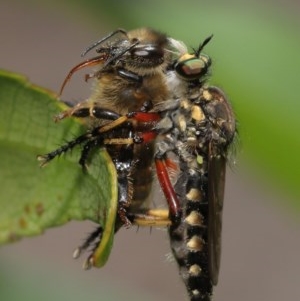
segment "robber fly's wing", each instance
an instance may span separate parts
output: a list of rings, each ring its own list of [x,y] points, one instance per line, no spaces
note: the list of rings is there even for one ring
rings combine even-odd
[[[221,245],[222,218],[222,214],[224,194],[225,181],[226,163],[226,158],[218,153],[218,151],[215,151],[213,144],[209,148],[210,150],[208,166],[208,200],[209,204],[208,225],[208,264],[210,277],[213,285],[217,285],[220,265]]]

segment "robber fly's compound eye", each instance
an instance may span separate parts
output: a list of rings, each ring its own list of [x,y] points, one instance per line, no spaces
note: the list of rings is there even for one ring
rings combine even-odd
[[[192,80],[199,79],[203,76],[207,74],[208,68],[209,68],[211,64],[211,60],[208,56],[204,54],[200,54],[199,58],[192,54],[185,54],[175,63],[174,68],[178,75],[184,79],[187,80]]]

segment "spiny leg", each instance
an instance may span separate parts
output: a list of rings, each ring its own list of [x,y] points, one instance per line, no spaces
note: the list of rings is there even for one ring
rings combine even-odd
[[[57,149],[47,154],[38,156],[37,159],[41,162],[41,166],[43,166],[56,157],[72,149],[76,146],[81,144],[91,139],[95,139],[101,135],[99,134],[110,130],[121,123],[125,121],[124,118],[115,112],[110,110],[99,108],[101,107],[81,107],[83,104],[79,104],[78,106],[69,110],[65,111],[60,114],[56,116],[56,121],[68,117],[72,116],[81,118],[91,116],[90,114],[94,114],[92,116],[106,120],[119,120],[116,126],[115,123],[110,126],[106,125],[105,127],[97,127],[90,131],[84,134],[69,142]]]
[[[147,210],[143,212],[137,213],[126,213],[130,223],[137,226],[150,227],[165,227],[171,225],[171,221],[169,220],[168,215],[169,215],[168,210],[164,209],[150,209],[152,210]],[[93,264],[93,260],[92,259],[95,252],[98,248],[101,242],[102,238],[103,230],[101,227],[97,227],[92,233],[90,233],[83,243],[74,250],[73,255],[73,259],[78,259],[82,254],[85,251],[90,247],[92,247],[91,252],[85,260],[82,267],[86,270],[92,268]]]
[[[98,146],[103,146],[103,139],[94,139],[90,141],[89,141],[85,144],[84,145],[82,149],[80,158],[78,162],[81,166],[84,171],[87,171],[87,166],[86,162],[88,159],[90,153],[92,149],[93,149]]]
[[[64,145],[53,151],[44,155],[39,155],[37,156],[37,160],[41,162],[40,165],[41,167],[45,166],[48,162],[52,160],[56,157],[71,150],[76,146],[81,144],[87,141],[92,137],[92,133],[88,132],[80,136],[73,140],[68,142]]]
[[[109,132],[129,119],[125,116],[121,116],[121,117],[103,126],[97,127],[90,131],[80,136],[73,140],[68,142],[64,145],[53,151],[44,155],[38,155],[37,160],[41,162],[41,167],[45,166],[48,162],[52,160],[56,157],[68,151],[73,149],[75,146],[80,145],[88,141],[85,147],[87,149],[83,151],[82,157],[80,160],[80,165],[84,166],[84,163],[93,144],[97,145],[110,144],[126,144],[141,143],[137,136],[135,140],[131,138],[110,138],[101,140],[100,138],[103,137],[104,133]],[[99,142],[99,141],[103,141],[103,144]],[[118,139],[115,141],[113,140]]]
[[[93,247],[91,254],[93,254],[93,252],[98,246],[101,240],[103,231],[102,227],[97,227],[93,232],[88,235],[83,244],[76,248],[73,253],[73,258],[75,259],[79,258],[83,251],[87,250],[92,244],[96,244]],[[91,256],[90,254],[89,258]],[[86,265],[87,264],[83,265],[86,266]],[[87,261],[88,263],[88,258]]]

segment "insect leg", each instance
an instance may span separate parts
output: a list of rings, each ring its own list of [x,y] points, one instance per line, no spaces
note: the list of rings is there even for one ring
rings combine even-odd
[[[85,239],[84,243],[76,248],[73,253],[73,258],[76,259],[80,257],[81,253],[91,246],[94,242],[96,248],[98,245],[99,244],[95,241],[98,240],[100,241],[102,236],[103,230],[101,227],[97,227],[93,232],[89,234],[87,238]]]
[[[169,217],[172,222],[172,223],[177,224],[179,223],[182,215],[182,209],[178,198],[176,194],[170,179],[166,163],[166,159],[157,154],[155,158],[156,171],[157,173],[158,179],[162,189],[167,201],[169,208]]]
[[[94,111],[95,115],[100,117],[104,119],[106,116],[106,119],[112,119],[115,120],[101,127],[96,127],[91,131],[84,134],[69,142],[57,149],[51,152],[44,155],[40,155],[36,158],[42,163],[39,165],[44,166],[50,161],[56,157],[72,149],[76,146],[84,143],[87,141],[89,141],[85,146],[79,163],[83,166],[86,159],[88,155],[89,151],[93,144],[100,145],[100,140],[101,134],[109,131],[122,124],[129,119],[125,116],[118,117],[120,116],[118,114],[110,110],[102,109],[98,107]],[[81,108],[77,107],[77,110],[76,108],[63,112],[57,116],[58,120],[71,116],[81,117],[85,117],[89,116],[91,110],[87,107]],[[133,143],[132,139],[123,141],[121,137],[117,142],[119,144],[131,144]],[[110,139],[106,139],[107,144],[111,143]],[[75,115],[78,114],[78,116]]]
[[[91,104],[86,101],[87,102],[83,102],[68,110],[66,110],[55,116],[55,122],[57,122],[65,118],[70,117],[75,117],[79,118],[92,117],[99,119],[108,120],[114,120],[119,119],[120,115],[114,111],[102,108],[96,104],[95,103]]]
[[[94,139],[92,140],[87,142],[83,147],[79,161],[79,164],[82,166],[83,170],[86,170],[86,162],[91,151],[94,147],[98,146],[102,146],[103,144],[103,139]]]
[[[40,165],[42,167],[44,166],[50,161],[56,157],[74,148],[74,147],[83,143],[90,139],[92,137],[92,133],[89,132],[82,135],[73,140],[68,142],[64,145],[53,151],[44,155],[39,155],[37,156],[37,160],[41,162]]]
[[[171,220],[169,218],[169,210],[165,209],[153,209],[149,210],[145,211],[147,212],[135,213],[128,213],[128,217],[133,224],[139,226],[144,226],[149,227],[147,226],[165,227],[170,225],[171,224]]]
[[[121,68],[117,69],[117,71],[119,76],[126,79],[126,80],[141,84],[143,80],[143,77],[131,71]]]
[[[51,152],[44,155],[40,155],[36,158],[41,162],[41,166],[44,166],[50,161],[56,157],[72,149],[76,146],[82,144],[87,141],[90,141],[85,145],[82,156],[79,163],[84,166],[84,164],[89,152],[93,145],[96,146],[108,144],[128,144],[139,143],[143,142],[143,137],[141,136],[148,137],[144,139],[154,139],[155,135],[151,132],[139,135],[136,135],[132,138],[106,138],[105,140],[103,134],[112,130],[123,123],[128,120],[128,116],[121,116],[121,117],[101,127],[97,127],[90,132],[88,132],[67,143],[59,148]],[[103,140],[99,139],[103,137]]]

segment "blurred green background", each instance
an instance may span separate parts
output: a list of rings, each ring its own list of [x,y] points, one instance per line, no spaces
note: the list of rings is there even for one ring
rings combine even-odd
[[[80,53],[85,47],[105,34],[119,27],[127,29],[150,26],[160,30],[192,47],[196,47],[204,38],[213,33],[214,37],[204,51],[213,58],[213,69],[211,83],[224,89],[232,102],[239,122],[239,140],[236,145],[237,163],[228,177],[224,223],[222,266],[219,285],[216,290],[215,300],[295,300],[299,299],[298,286],[299,253],[300,161],[299,113],[300,103],[297,88],[300,83],[300,23],[299,19],[300,3],[295,1],[225,1],[117,1],[33,1],[2,0],[0,4],[0,67],[27,75],[32,82],[57,91],[68,70],[81,60]],[[84,273],[80,271],[80,267],[69,260],[72,250],[92,227],[81,223],[74,223],[59,229],[48,231],[43,237],[23,240],[19,243],[0,249],[0,260],[4,262],[0,274],[0,300],[40,300],[43,294],[46,298],[59,300],[87,298],[91,300],[141,300],[141,294],[144,300],[184,300],[184,290],[178,276],[175,264],[166,262],[163,255],[169,252],[167,237],[163,231],[153,231],[150,236],[147,230],[140,230],[137,235],[133,229],[118,234],[110,262],[102,269]],[[84,99],[89,94],[89,88],[83,81],[81,75],[77,75],[67,88],[63,98],[70,100]]]

